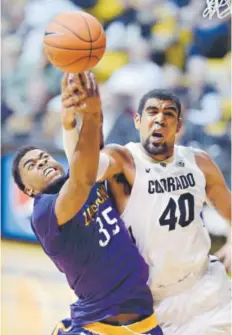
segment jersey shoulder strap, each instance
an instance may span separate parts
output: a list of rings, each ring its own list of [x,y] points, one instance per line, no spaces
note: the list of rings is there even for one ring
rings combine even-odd
[[[144,163],[147,164],[148,162],[145,158],[143,152],[142,152],[140,143],[136,142],[130,142],[125,145],[125,146],[130,152],[134,160],[136,167],[143,165]]]
[[[196,165],[195,153],[198,151],[192,147],[188,147],[179,145],[175,145],[175,154],[176,154],[178,159],[181,159],[186,160],[186,159],[193,164]]]
[[[140,150],[139,147],[140,144],[136,142],[129,142],[124,146],[133,154],[139,150]]]

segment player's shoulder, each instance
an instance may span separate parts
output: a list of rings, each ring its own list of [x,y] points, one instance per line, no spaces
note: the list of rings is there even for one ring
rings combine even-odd
[[[201,149],[197,148],[196,148],[189,146],[176,145],[175,147],[180,151],[178,152],[182,152],[184,155],[189,154],[193,155],[196,158],[194,159],[198,158],[204,160],[206,160],[210,158],[208,154],[208,153]]]
[[[207,169],[208,171],[212,166],[214,164],[212,160],[207,152],[201,149],[192,147],[190,146],[183,146],[179,145],[174,147],[179,151],[177,151],[183,158],[188,159],[198,166],[198,168],[205,174],[207,173]]]
[[[207,152],[203,150],[196,148],[192,148],[193,156],[194,154],[195,161],[198,167],[203,173],[205,176],[206,178],[208,175],[215,174],[216,164]]]
[[[114,144],[109,144],[105,146],[102,150],[102,151],[106,151],[111,152],[109,151],[116,152],[124,152],[125,148],[125,146],[113,143]]]
[[[105,146],[103,150],[101,151],[103,152],[114,158],[120,159],[124,161],[131,161],[132,157],[132,156],[129,150],[126,146],[124,146],[117,144],[110,144],[106,146]]]
[[[197,163],[202,164],[208,164],[212,161],[208,153],[205,151],[201,149],[197,148],[192,148],[192,151],[195,157]]]
[[[51,210],[55,205],[56,200],[58,196],[58,194],[47,194],[41,193],[37,195],[36,195],[34,199],[34,204],[32,218],[32,222],[36,222],[40,220],[45,218],[48,213],[51,213]]]
[[[41,194],[37,194],[34,199],[34,208],[39,205],[43,204],[44,205],[49,205],[51,203],[57,198],[58,194],[59,193],[54,194],[40,193]]]

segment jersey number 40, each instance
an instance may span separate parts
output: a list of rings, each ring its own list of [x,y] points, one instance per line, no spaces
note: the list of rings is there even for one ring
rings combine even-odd
[[[167,206],[164,211],[159,220],[161,226],[169,225],[169,231],[171,230],[175,230],[177,222],[178,221],[179,226],[185,227],[189,225],[194,219],[194,199],[193,195],[189,193],[185,193],[180,196],[177,202],[172,198],[170,198],[170,199]],[[176,211],[178,205],[180,214],[179,219],[176,215]]]

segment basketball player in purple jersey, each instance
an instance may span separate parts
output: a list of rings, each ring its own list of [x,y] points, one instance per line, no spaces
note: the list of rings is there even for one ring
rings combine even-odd
[[[74,76],[70,84],[67,74],[63,80],[62,91],[62,105],[66,115],[76,113],[83,118],[79,139],[69,164],[69,174],[65,175],[63,167],[46,152],[35,147],[23,147],[16,155],[13,165],[13,173],[14,179],[19,188],[27,194],[35,199],[32,220],[32,228],[46,253],[56,265],[59,270],[65,274],[69,285],[74,291],[78,298],[77,302],[71,305],[71,319],[64,320],[54,331],[53,335],[93,335],[97,334],[106,335],[142,334],[155,335],[163,334],[153,312],[153,301],[151,293],[147,285],[148,275],[148,268],[129,236],[108,195],[104,184],[95,182],[97,175],[102,126],[101,105],[96,83],[90,72]],[[73,118],[70,125],[67,119],[62,123],[67,129],[73,127]]]

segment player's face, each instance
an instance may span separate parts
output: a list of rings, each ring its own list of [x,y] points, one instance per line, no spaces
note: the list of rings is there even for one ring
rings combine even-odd
[[[140,134],[140,139],[141,143],[148,154],[156,156],[168,155],[170,149],[174,150],[173,149],[175,141],[175,137],[181,126],[181,120],[178,120],[178,110],[176,105],[173,101],[169,100],[166,101],[155,98],[151,98],[146,101],[141,118],[139,114],[136,114],[135,119],[135,127],[139,130]]]
[[[58,178],[64,175],[64,171],[61,165],[56,161],[47,153],[38,149],[36,149],[28,152],[23,156],[19,164],[19,170],[22,181],[25,186],[25,190],[29,195],[38,193],[45,188],[51,183],[52,183]]]

